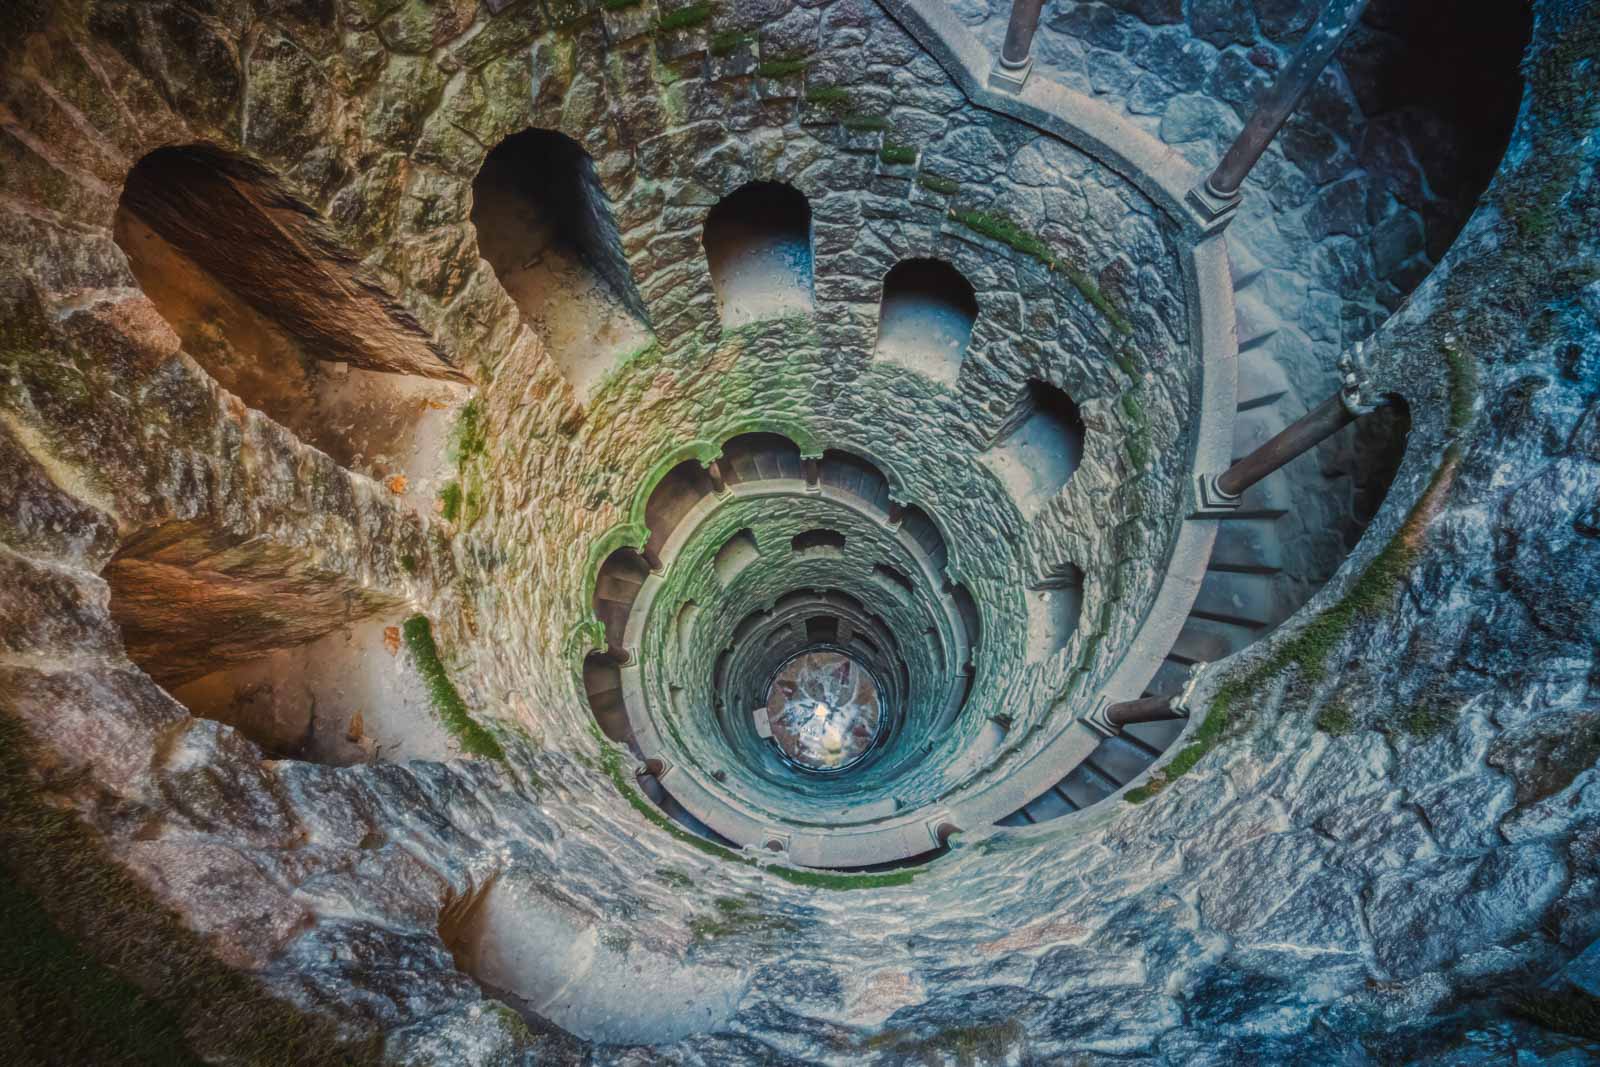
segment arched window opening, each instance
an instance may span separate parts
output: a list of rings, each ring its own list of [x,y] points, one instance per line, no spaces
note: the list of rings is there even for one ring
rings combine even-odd
[[[621,355],[635,350],[648,340],[647,314],[623,251],[619,232],[590,155],[575,140],[557,131],[530,129],[503,139],[486,157],[474,182],[472,216],[480,251],[530,327],[541,333],[547,350],[582,402],[587,402]]]
[[[722,199],[707,215],[702,236],[711,278],[721,309],[723,325],[730,328],[798,312],[809,313],[813,307],[812,282],[811,212],[806,197],[791,185],[772,182],[751,182]]]
[[[887,564],[879,563],[873,566],[874,575],[884,584],[903,598],[909,600],[914,596],[915,586],[911,578],[898,569]]]
[[[1080,463],[1084,449],[1085,427],[1075,402],[1060,388],[1038,380],[1030,380],[992,447],[981,458],[1001,480],[1025,515],[1030,515],[1062,491]]]
[[[466,375],[450,364],[416,321],[339,245],[313,209],[293,198],[267,170],[250,161],[206,145],[161,148],[143,157],[127,174],[112,232],[143,292],[178,335],[185,351],[224,388],[341,464],[397,486],[402,496],[430,502],[435,487],[428,483],[445,463],[441,442],[465,393]]]
[[[583,667],[583,681],[590,707],[601,730],[610,739],[619,743],[628,743],[633,739],[623,699],[621,669],[613,657],[603,652],[593,652],[586,657]]]
[[[723,454],[718,463],[727,484],[731,485],[755,481],[782,479],[802,479],[803,473],[799,445],[778,433],[752,432],[731,438],[723,445]]]
[[[607,649],[615,658],[622,659],[626,655],[624,641],[629,612],[651,570],[640,552],[630,547],[623,547],[613,552],[603,563],[597,576],[593,602],[594,612],[604,625]]]
[[[698,460],[688,460],[674,467],[657,485],[646,502],[645,521],[650,533],[645,550],[648,557],[659,559],[666,542],[683,519],[700,501],[714,494],[713,484],[703,465]]]
[[[724,587],[730,585],[741,572],[756,561],[759,556],[759,549],[751,530],[745,529],[733,535],[718,551],[713,561],[713,569],[719,583]]]
[[[449,759],[459,754],[438,720],[417,657],[438,653],[431,640],[420,650],[403,636],[410,625],[390,614],[339,628],[314,640],[282,648],[195,676],[201,665],[179,674],[168,673],[160,659],[143,664],[194,716],[225,723],[259,746],[269,758],[302,760],[341,767],[374,760]]]
[[[878,467],[868,460],[854,454],[831,449],[824,452],[819,471],[821,484],[853,495],[878,510],[887,512],[890,504],[890,486],[887,478]]]
[[[791,546],[794,553],[799,554],[820,551],[842,552],[845,547],[846,539],[842,533],[828,529],[814,529],[792,537]]]
[[[944,537],[929,515],[915,504],[904,508],[901,517],[901,531],[922,549],[932,564],[936,575],[942,575],[949,558]]]
[[[1083,601],[1083,573],[1076,565],[1066,562],[1051,579],[1027,593],[1029,617],[1028,626],[1027,660],[1037,662],[1049,658],[1062,650],[1078,627]]]
[[[949,263],[932,259],[908,259],[896,264],[884,278],[876,355],[950,385],[955,384],[978,313],[975,291],[965,277]]]

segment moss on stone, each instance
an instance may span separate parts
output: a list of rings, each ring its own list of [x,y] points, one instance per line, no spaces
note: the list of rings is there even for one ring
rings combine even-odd
[[[1430,702],[1423,702],[1410,707],[1399,717],[1398,722],[1402,730],[1409,735],[1421,739],[1427,739],[1442,732],[1454,723],[1456,716],[1451,710]]]
[[[1349,707],[1342,702],[1334,702],[1323,708],[1316,720],[1316,725],[1319,730],[1333,737],[1342,737],[1353,733],[1356,727],[1355,719]]]
[[[57,798],[42,791],[30,767],[40,762],[29,754],[33,741],[19,721],[0,714],[0,930],[0,1040],[13,1063],[182,1064],[223,1061],[267,1065],[359,1065],[380,1063],[381,1039],[341,1040],[332,1024],[310,1017],[268,993],[253,977],[221,964],[205,941],[106,852],[103,839]]]
[[[449,456],[459,464],[463,464],[485,453],[488,441],[488,433],[479,401],[475,398],[464,404],[451,431],[449,441]]]
[[[840,123],[847,129],[855,131],[876,131],[887,130],[890,126],[890,122],[885,116],[862,113],[851,113],[841,118]]]
[[[869,1037],[858,1046],[862,1052],[886,1053],[895,1056],[895,1063],[945,1064],[952,1057],[957,1067],[977,1067],[981,1064],[1006,1062],[1012,1050],[1023,1042],[1025,1033],[1021,1023],[1013,1018],[986,1023],[953,1026],[924,1038],[905,1028],[889,1029]]]
[[[711,36],[708,43],[708,51],[714,56],[722,57],[730,54],[742,46],[754,44],[758,36],[752,31],[727,30],[719,32]]]
[[[460,515],[462,499],[462,491],[460,485],[455,481],[450,481],[443,486],[438,493],[438,498],[441,506],[440,513],[446,521],[454,522]]]
[[[494,736],[472,718],[467,707],[440,660],[427,617],[419,614],[406,620],[402,627],[403,637],[427,689],[430,704],[447,731],[456,738],[463,751],[472,755],[498,760],[504,760],[504,750]]]
[[[605,10],[612,11],[621,11],[640,6],[644,0],[600,0],[601,5]]]
[[[1207,718],[1185,749],[1145,783],[1125,794],[1127,801],[1141,804],[1191,768],[1224,737],[1230,727],[1243,728],[1242,707],[1268,680],[1294,669],[1301,684],[1314,685],[1325,678],[1327,660],[1357,622],[1377,620],[1390,611],[1401,584],[1420,553],[1427,528],[1441,507],[1465,452],[1465,436],[1476,406],[1477,374],[1475,360],[1454,345],[1446,345],[1449,430],[1455,439],[1445,450],[1439,468],[1396,532],[1339,601],[1279,646],[1273,655],[1242,675],[1226,682],[1215,691]],[[1406,725],[1415,708],[1402,719],[1402,729],[1421,737],[1436,729],[1435,709],[1417,716],[1414,730]]]
[[[706,2],[700,2],[663,14],[658,18],[657,26],[660,31],[667,32],[686,29],[701,25],[710,20],[716,9],[716,5]]]
[[[850,92],[846,88],[835,86],[818,86],[808,90],[804,97],[805,102],[837,112],[842,112],[848,109],[852,100]]]
[[[813,61],[813,57],[791,57],[787,58],[776,58],[763,60],[756,68],[755,73],[759,76],[767,78],[781,78],[791,76],[805,70]]]
[[[418,571],[418,562],[415,556],[410,554],[403,554],[399,557],[398,562],[402,570],[409,576],[415,576]]]
[[[1004,214],[952,208],[950,218],[980,234],[1040,261],[1052,272],[1060,271],[1079,292],[1119,334],[1129,334],[1132,330],[1131,323],[1114,305],[1088,274],[1069,265],[1059,259],[1045,241]]]
[[[687,890],[694,888],[694,882],[690,877],[682,872],[670,867],[662,867],[655,870],[656,878],[670,888],[681,890]]]
[[[915,147],[885,141],[879,152],[879,160],[886,165],[910,165],[916,162],[918,151]]]
[[[920,187],[941,195],[953,195],[960,190],[960,181],[936,175],[922,173],[917,176],[917,183]]]
[[[798,932],[802,926],[792,918],[759,910],[760,898],[752,896],[724,896],[713,899],[713,911],[695,916],[689,920],[688,927],[694,943],[701,943],[732,936],[752,936],[766,939]]]

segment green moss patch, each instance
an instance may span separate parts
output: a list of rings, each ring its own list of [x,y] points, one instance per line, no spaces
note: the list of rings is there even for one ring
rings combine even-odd
[[[612,11],[621,11],[640,6],[644,0],[600,0],[602,6],[605,10]]]
[[[663,14],[658,18],[657,25],[658,29],[665,32],[687,29],[701,25],[710,20],[716,9],[714,4],[701,2]]]
[[[918,175],[916,181],[919,186],[932,192],[942,195],[953,195],[959,191],[960,183],[956,180],[932,174],[923,173]]]
[[[968,210],[952,210],[949,217],[970,229],[1036,259],[1053,272],[1059,271],[1119,334],[1129,334],[1132,330],[1131,322],[1114,305],[1089,275],[1061,261],[1046,242],[1003,214]]]
[[[1026,1036],[1020,1021],[1008,1019],[988,1023],[953,1026],[924,1038],[906,1029],[897,1028],[883,1031],[866,1039],[860,1047],[863,1052],[881,1052],[893,1055],[897,1063],[944,1064],[953,1059],[957,1067],[978,1067],[982,1064],[1006,1062],[1014,1049],[1021,1045]]]
[[[781,78],[791,76],[805,70],[814,60],[810,57],[792,57],[788,58],[776,58],[764,60],[756,67],[755,73],[759,76],[766,78]]]
[[[880,147],[879,158],[881,162],[887,165],[909,165],[915,163],[918,153],[917,149],[911,146],[897,144],[887,141]]]
[[[758,37],[753,31],[742,31],[730,30],[720,32],[712,35],[708,43],[708,51],[714,56],[722,57],[732,53],[742,46],[753,45]]]
[[[468,754],[498,760],[506,758],[501,745],[487,730],[472,718],[466,705],[442,664],[431,631],[431,625],[426,616],[416,615],[406,620],[402,627],[403,637],[427,689],[430,703],[445,728]]]
[[[1317,728],[1330,736],[1337,737],[1346,736],[1354,732],[1356,725],[1354,717],[1348,705],[1341,702],[1331,703],[1322,709],[1316,720]]]
[[[841,118],[840,123],[847,129],[855,131],[879,131],[889,129],[890,123],[885,116],[859,113],[852,113]]]
[[[1327,660],[1356,623],[1379,619],[1391,610],[1401,584],[1419,554],[1428,527],[1442,505],[1464,453],[1464,434],[1474,410],[1477,379],[1475,364],[1467,354],[1447,349],[1450,431],[1458,438],[1446,448],[1440,467],[1395,534],[1337,603],[1316,617],[1260,664],[1217,688],[1206,719],[1184,750],[1146,782],[1123,795],[1131,803],[1142,803],[1189,770],[1223,738],[1231,725],[1243,726],[1242,709],[1269,680],[1292,669],[1302,685],[1313,685],[1325,679]],[[1418,736],[1429,736],[1438,729],[1438,708],[1413,709],[1402,718],[1402,728]]]
[[[724,896],[713,899],[713,912],[692,917],[687,925],[695,944],[732,936],[752,936],[765,939],[796,933],[801,929],[801,924],[790,917],[763,912],[759,908],[761,899],[750,896]]]
[[[309,1018],[266,992],[252,977],[222,965],[203,940],[107,854],[99,837],[86,829],[74,811],[39,789],[28,752],[32,742],[21,723],[0,713],[0,930],[0,1037],[9,1063],[125,1065],[183,1065],[224,1061],[256,1065],[377,1064],[381,1059],[381,1040],[341,1042],[333,1025]]]
[[[451,431],[449,439],[449,456],[460,465],[486,453],[487,448],[488,432],[480,403],[475,397],[463,406]]]
[[[807,103],[834,111],[841,112],[848,110],[851,104],[851,95],[846,88],[834,86],[820,86],[809,89],[803,98]]]

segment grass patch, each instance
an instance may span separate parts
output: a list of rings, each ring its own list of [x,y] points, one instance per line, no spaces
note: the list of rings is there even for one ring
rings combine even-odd
[[[1010,217],[997,213],[966,210],[951,210],[950,217],[966,227],[1040,261],[1052,272],[1060,271],[1088,302],[1121,334],[1130,334],[1133,326],[1114,305],[1089,275],[1061,261],[1041,238],[1023,228]]]
[[[741,46],[755,43],[757,35],[752,31],[743,31],[729,30],[713,34],[709,40],[708,51],[714,56],[722,57],[732,53]]]
[[[455,463],[462,464],[485,453],[487,448],[488,434],[481,406],[475,397],[463,406],[449,435],[448,455]]]
[[[890,122],[885,116],[859,113],[854,113],[845,116],[840,120],[842,125],[847,129],[855,131],[876,131],[887,130],[890,126]]]
[[[253,978],[220,963],[203,940],[107,854],[99,835],[85,827],[75,812],[38,788],[28,751],[32,739],[19,721],[0,714],[0,930],[0,1036],[6,1060],[16,1063],[122,1065],[183,1065],[225,1061],[256,1065],[376,1064],[381,1061],[382,1039],[342,1042],[334,1025],[308,1017],[265,991]]]
[[[713,899],[714,912],[692,917],[687,925],[695,944],[730,936],[751,935],[769,938],[776,935],[797,933],[801,927],[799,923],[786,916],[768,914],[755,909],[760,898],[725,896]]]
[[[943,195],[954,195],[960,188],[960,182],[956,180],[926,173],[918,174],[916,181],[918,185],[932,192]]]
[[[835,86],[820,86],[809,89],[803,99],[808,103],[834,111],[842,111],[849,107],[851,100],[851,94],[846,88]]]
[[[1456,439],[1446,448],[1440,467],[1393,537],[1374,558],[1341,599],[1280,646],[1272,656],[1240,676],[1223,683],[1214,694],[1207,718],[1183,751],[1145,783],[1124,795],[1130,803],[1143,803],[1189,770],[1222,739],[1230,724],[1240,719],[1241,708],[1266,681],[1288,670],[1296,669],[1300,683],[1312,686],[1325,679],[1328,659],[1354,625],[1380,618],[1391,610],[1400,586],[1420,552],[1426,531],[1442,505],[1465,451],[1464,436],[1475,406],[1477,383],[1476,363],[1466,354],[1447,345],[1450,433]],[[1416,736],[1427,736],[1448,724],[1437,721],[1438,709],[1413,707],[1401,721],[1402,728]],[[1409,720],[1416,714],[1415,729]]]
[[[890,142],[886,142],[880,147],[879,160],[886,165],[909,165],[915,163],[918,153],[917,149],[911,146],[895,144]]]
[[[1323,708],[1316,720],[1316,725],[1319,730],[1333,737],[1342,737],[1353,733],[1356,727],[1354,716],[1347,705],[1341,702],[1334,702]]]
[[[1430,738],[1442,732],[1454,723],[1456,717],[1449,710],[1432,704],[1420,704],[1411,706],[1399,719],[1399,724],[1402,730],[1409,735],[1422,739]]]
[[[767,59],[758,64],[755,71],[756,75],[766,78],[781,78],[794,75],[805,70],[814,60],[810,57],[792,57]]]
[[[407,619],[402,627],[404,641],[411,653],[428,692],[429,701],[447,732],[457,739],[463,751],[472,755],[503,761],[505,754],[499,742],[480,724],[474,720],[440,660],[427,617],[419,614]]]
[[[752,867],[759,865],[754,857],[723,847],[690,832],[661,812],[633,786],[623,768],[619,750],[608,743],[592,721],[589,726],[600,747],[601,768],[624,798],[643,818],[679,841],[716,858]],[[911,884],[917,872],[911,869],[865,874],[853,874],[767,865],[763,870],[769,874],[799,886],[841,890],[881,888]]]
[[[451,481],[441,488],[438,495],[441,505],[441,515],[447,521],[454,522],[460,516],[462,501],[462,489],[458,482]]]
[[[1025,1033],[1021,1023],[1014,1019],[988,1023],[949,1027],[926,1038],[918,1038],[913,1032],[900,1028],[883,1031],[866,1039],[860,1046],[861,1051],[893,1053],[898,1063],[944,1064],[947,1057],[953,1057],[957,1067],[977,1067],[981,1064],[1005,1062],[1013,1048],[1023,1042]]]
[[[662,15],[658,18],[657,26],[660,31],[667,32],[691,28],[709,21],[716,9],[714,3],[700,2]]]

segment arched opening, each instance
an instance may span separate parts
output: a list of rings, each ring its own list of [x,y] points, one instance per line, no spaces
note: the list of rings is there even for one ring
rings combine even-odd
[[[723,454],[718,463],[727,484],[732,485],[747,482],[782,479],[800,479],[803,473],[799,447],[788,438],[776,433],[755,432],[736,436],[723,444]]]
[[[711,279],[721,310],[723,325],[730,328],[798,312],[809,313],[813,306],[812,279],[811,214],[807,198],[790,184],[752,181],[722,199],[705,217],[703,240]]]
[[[756,561],[759,556],[759,549],[751,530],[744,529],[730,537],[718,551],[713,561],[713,569],[719,583],[724,587],[730,585],[741,572]]]
[[[883,584],[903,600],[909,600],[915,595],[915,585],[910,577],[898,569],[890,565],[882,563],[878,563],[873,566],[874,576]]]
[[[851,453],[831,449],[824,452],[819,469],[819,480],[822,485],[851,494],[877,511],[888,512],[890,505],[890,482],[878,467],[868,460]]]
[[[1082,609],[1084,575],[1076,565],[1067,562],[1056,576],[1027,593],[1028,614],[1027,657],[1030,661],[1040,661],[1061,652],[1077,629]]]
[[[632,737],[622,693],[621,670],[614,657],[604,652],[593,652],[586,657],[583,666],[583,679],[586,695],[597,723],[604,734],[610,739],[619,743],[628,743]]]
[[[622,357],[648,341],[647,315],[622,248],[619,232],[590,155],[574,139],[553,130],[529,129],[505,138],[489,153],[473,183],[472,221],[477,231],[479,250],[523,315],[524,322],[541,334],[548,352],[583,403]]]
[[[814,529],[794,536],[791,541],[792,552],[799,554],[821,551],[842,552],[846,544],[846,537],[837,531],[826,529]]]
[[[702,500],[714,494],[714,486],[703,465],[698,460],[687,460],[674,467],[657,485],[646,502],[645,519],[649,534],[645,552],[648,557],[658,559],[668,539],[686,515]]]
[[[618,662],[626,660],[625,633],[629,614],[643,584],[650,572],[650,567],[640,552],[630,547],[622,547],[611,553],[600,567],[594,591],[593,607],[595,614],[604,625],[607,649]]]
[[[941,260],[910,259],[897,263],[884,277],[876,355],[945,383],[954,385],[979,311],[973,287],[955,267]]]
[[[1086,429],[1074,400],[1059,387],[1039,380],[1029,380],[992,447],[980,457],[1001,480],[1025,515],[1030,515],[1062,491],[1081,461]]]
[[[444,467],[444,442],[456,408],[465,400],[467,376],[450,364],[418,324],[336,241],[313,209],[290,196],[264,167],[207,145],[160,148],[142,158],[127,174],[112,232],[142,290],[180,338],[185,351],[225,389],[345,466],[392,484],[403,498],[432,501],[432,477]]]

